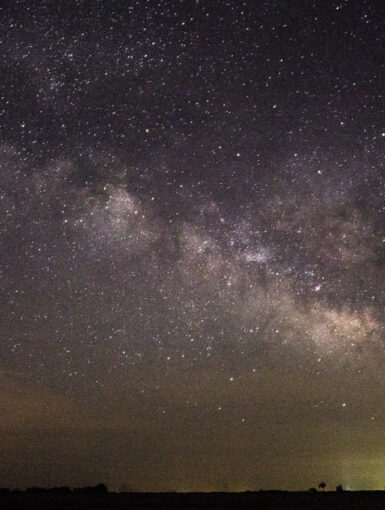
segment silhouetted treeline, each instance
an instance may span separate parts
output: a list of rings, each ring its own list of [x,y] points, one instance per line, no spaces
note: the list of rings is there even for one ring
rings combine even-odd
[[[150,493],[108,492],[104,483],[96,486],[74,489],[60,487],[49,489],[31,487],[27,490],[23,491],[10,490],[0,491],[0,510],[94,510],[98,509],[123,510],[187,510],[233,510],[238,507],[244,510],[325,510],[385,510],[385,491],[364,491],[360,492],[348,491],[309,491],[297,492],[266,490],[235,493]]]
[[[68,494],[72,493],[77,494],[103,494],[108,493],[108,489],[106,485],[102,483],[92,486],[88,486],[84,487],[72,488],[68,486],[63,486],[48,488],[33,486],[26,488],[25,491],[21,491],[17,490],[15,491],[8,488],[0,488],[0,494],[5,494],[13,492],[23,492],[31,494],[40,494],[44,493],[55,494]]]
[[[66,486],[60,487],[46,488],[33,486],[26,489],[25,492],[30,493],[47,493],[62,494],[69,493],[71,492],[71,488]]]
[[[87,494],[103,494],[108,492],[107,486],[105,484],[101,483],[99,485],[93,486],[77,488],[74,488],[73,491],[74,493]]]

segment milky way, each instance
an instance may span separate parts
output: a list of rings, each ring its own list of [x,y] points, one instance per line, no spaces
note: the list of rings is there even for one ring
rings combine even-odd
[[[383,464],[385,460],[385,317],[384,39],[380,2],[352,2],[218,1],[48,2],[19,0],[0,8],[0,252],[1,302],[0,381],[3,404],[0,415],[0,485],[82,485],[103,481],[111,487],[138,490],[240,490],[266,488],[305,489],[325,479],[331,488],[339,483],[352,488],[383,488]]]

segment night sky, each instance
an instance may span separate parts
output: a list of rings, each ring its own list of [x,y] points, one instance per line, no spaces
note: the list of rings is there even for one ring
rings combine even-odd
[[[146,490],[210,490],[307,489],[324,480],[328,488],[383,489],[385,484],[385,201],[384,14],[382,1],[240,0],[15,0],[0,4],[0,487],[107,484],[111,489]]]

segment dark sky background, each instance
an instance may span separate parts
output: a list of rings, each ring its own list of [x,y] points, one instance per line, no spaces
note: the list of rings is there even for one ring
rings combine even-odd
[[[385,330],[384,13],[382,1],[195,0],[87,1],[16,0],[0,2],[0,486],[107,484],[111,489],[152,490],[200,490],[307,489],[324,479],[330,489],[340,483],[353,489],[385,488]]]

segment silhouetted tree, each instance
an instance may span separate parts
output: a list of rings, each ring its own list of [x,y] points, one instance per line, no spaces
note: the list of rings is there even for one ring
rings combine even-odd
[[[43,493],[47,492],[47,488],[43,487],[32,486],[25,489],[26,494],[27,493]]]
[[[322,480],[319,484],[319,488],[321,488],[324,492],[325,486],[326,488],[326,483],[323,481]]]
[[[72,491],[75,493],[84,494],[101,494],[109,492],[105,484],[101,483],[95,486],[91,486],[76,488]]]
[[[71,492],[71,488],[68,486],[61,486],[59,487],[54,487],[47,490],[51,493],[60,494],[72,493]]]

